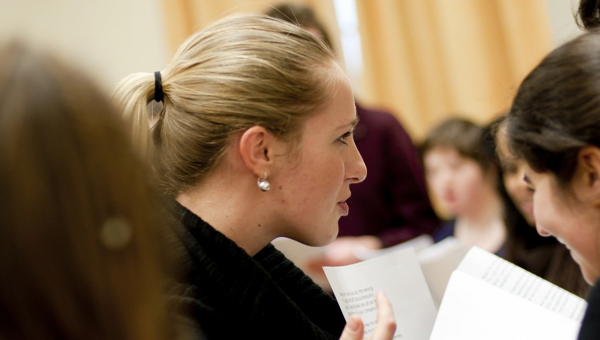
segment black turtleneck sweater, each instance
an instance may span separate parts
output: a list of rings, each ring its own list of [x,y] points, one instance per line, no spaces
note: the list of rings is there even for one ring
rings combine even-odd
[[[176,221],[172,224],[176,227],[185,255],[182,263],[190,274],[178,284],[173,286],[171,293],[176,295],[175,300],[193,315],[202,330],[202,337],[209,340],[220,339],[339,339],[345,323],[342,313],[336,301],[316,284],[272,245],[268,245],[252,258],[233,242],[183,206],[175,202],[170,209]]]

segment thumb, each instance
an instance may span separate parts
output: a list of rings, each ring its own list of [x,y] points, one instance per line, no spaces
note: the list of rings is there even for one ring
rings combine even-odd
[[[356,315],[351,315],[348,320],[348,321],[340,338],[340,340],[362,340],[364,332],[364,326],[362,321],[360,317]]]

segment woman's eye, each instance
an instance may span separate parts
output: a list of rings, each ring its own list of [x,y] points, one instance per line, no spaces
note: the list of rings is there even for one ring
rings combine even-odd
[[[346,139],[352,136],[352,132],[350,131],[345,133],[338,138],[338,142],[339,141],[344,144],[347,145]]]
[[[535,192],[535,189],[529,186],[527,186],[527,191],[533,193]]]

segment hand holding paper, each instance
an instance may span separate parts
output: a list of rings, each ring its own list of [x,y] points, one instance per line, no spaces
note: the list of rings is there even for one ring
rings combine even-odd
[[[459,264],[457,259],[465,253],[451,244],[425,256],[418,257],[411,248],[387,254],[359,263],[342,267],[324,267],[325,271],[345,317],[352,325],[356,320],[354,315],[360,316],[364,322],[365,337],[374,334],[376,309],[374,303],[375,291],[384,290],[392,303],[397,326],[393,339],[414,340],[447,340],[514,339],[572,340],[576,339],[582,316],[587,305],[583,299],[495,255],[475,247],[471,248]],[[448,285],[444,287],[443,296],[439,312],[434,307],[432,297],[420,266],[438,258],[440,254],[457,254],[451,261],[434,261],[451,266],[443,271],[442,281],[435,277],[436,282],[448,282],[445,272],[452,273]]]
[[[396,329],[396,325],[392,307],[389,301],[383,292],[379,291],[376,296],[377,314],[377,324],[373,333],[369,340],[391,340],[393,337]],[[364,335],[364,325],[361,318],[356,315],[351,315],[345,328],[340,340],[362,340]]]
[[[411,248],[385,255],[363,262],[341,267],[324,267],[325,272],[339,303],[343,313],[347,320],[354,314],[361,317],[365,325],[365,337],[370,336],[375,329],[376,319],[375,292],[383,290],[392,303],[397,327],[393,339],[418,339],[427,340],[435,320],[436,310],[422,273],[413,250]]]

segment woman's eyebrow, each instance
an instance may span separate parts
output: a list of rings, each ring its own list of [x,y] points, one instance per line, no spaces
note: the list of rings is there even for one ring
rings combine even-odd
[[[354,129],[357,124],[358,124],[359,120],[358,116],[357,118],[356,116],[352,121],[346,124],[340,126],[336,129],[341,129],[345,128]]]

